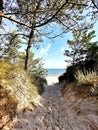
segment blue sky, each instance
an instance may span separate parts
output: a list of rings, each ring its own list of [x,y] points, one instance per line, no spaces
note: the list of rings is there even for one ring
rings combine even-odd
[[[66,59],[64,55],[62,54],[64,54],[64,50],[68,48],[67,44],[66,43],[68,39],[72,38],[70,34],[69,32],[68,34],[64,35],[66,36],[60,37],[53,39],[53,41],[46,38],[44,39],[43,43],[40,44],[40,46],[39,50],[36,50],[33,46],[32,51],[35,52],[35,56],[37,57],[41,56],[40,57],[44,59],[44,67],[47,68],[65,68],[67,64],[65,63],[65,59]]]
[[[45,37],[43,43],[40,44],[40,48],[41,49],[37,50],[33,47],[32,46],[32,51],[35,52],[35,56],[38,57],[40,57],[44,59],[44,67],[47,68],[65,68],[70,64],[68,63],[67,63],[64,61],[68,59],[68,57],[64,56],[64,51],[65,49],[69,49],[67,44],[67,40],[72,39],[72,37],[71,33],[67,33],[62,37],[58,37],[52,41],[46,38]],[[96,32],[96,38],[93,39],[96,41],[98,41],[98,30],[97,32],[98,27],[98,23],[97,22],[94,28],[94,29]]]

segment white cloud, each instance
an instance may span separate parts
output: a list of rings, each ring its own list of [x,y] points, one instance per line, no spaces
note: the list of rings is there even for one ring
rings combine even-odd
[[[40,51],[41,56],[42,55],[46,55],[48,52],[51,46],[51,44],[48,44],[45,48],[41,48]]]

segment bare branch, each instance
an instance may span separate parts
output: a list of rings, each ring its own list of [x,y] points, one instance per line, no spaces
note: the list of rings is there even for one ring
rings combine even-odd
[[[56,11],[58,12],[54,12],[56,13],[49,19],[45,22],[39,25],[34,26],[36,27],[40,27],[47,24],[48,23],[53,19],[55,18],[55,17],[61,10],[68,2],[68,0],[66,0],[66,2]]]
[[[23,22],[19,21],[15,19],[10,16],[8,16],[2,13],[1,15],[0,13],[0,17],[2,17],[12,21],[18,24],[25,26],[29,28],[33,28],[31,26],[26,24]]]
[[[62,22],[59,18],[56,17],[57,21],[58,21],[69,30],[70,29],[64,22],[63,24],[63,20]]]
[[[91,0],[94,6],[98,9],[98,7],[95,2],[95,0]]]
[[[46,21],[40,24],[33,26],[35,28],[37,28],[43,26],[47,24],[55,18],[55,17],[61,10],[66,4],[74,4],[79,5],[81,4],[71,3],[67,1],[69,0],[66,0],[61,6],[54,14],[53,16],[52,14],[52,17]],[[3,17],[16,23],[27,27],[30,28],[32,28],[33,27],[29,25],[30,24],[25,24],[25,23],[18,20],[10,16],[6,15],[2,13],[1,15],[0,13],[0,17]],[[21,15],[23,15],[26,14],[21,12]],[[88,5],[82,4],[80,5],[86,6]],[[31,12],[26,12],[26,13],[30,13]],[[18,13],[20,12],[15,12]],[[92,0],[92,1],[93,1],[94,0]]]
[[[89,5],[85,4],[77,3],[72,2],[68,2],[68,4],[70,4],[74,5],[87,7]]]
[[[54,39],[60,36],[61,36],[67,32],[69,31],[67,30],[65,31],[64,31],[56,35],[52,36],[45,36],[50,39]]]

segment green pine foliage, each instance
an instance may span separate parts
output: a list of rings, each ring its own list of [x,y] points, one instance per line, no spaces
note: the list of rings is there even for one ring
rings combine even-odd
[[[0,59],[4,59],[14,64],[16,64],[18,60],[20,52],[19,53],[19,49],[20,49],[22,45],[22,41],[20,36],[16,35],[17,34],[17,30],[16,32],[15,30],[10,33],[12,34],[4,35],[6,36],[0,35],[1,40],[0,41],[1,45],[0,48],[1,52],[0,55]]]
[[[93,39],[95,36],[95,31],[88,32],[86,31],[73,31],[73,40],[68,40],[68,43],[71,49],[70,50],[66,50],[65,53],[66,56],[70,57],[71,61],[71,65],[67,67],[66,71],[63,75],[59,77],[59,82],[61,83],[62,81],[68,83],[73,83],[76,88],[78,89],[75,89],[82,92],[80,93],[84,93],[85,92],[89,94],[98,95],[98,43],[97,41],[93,41]]]

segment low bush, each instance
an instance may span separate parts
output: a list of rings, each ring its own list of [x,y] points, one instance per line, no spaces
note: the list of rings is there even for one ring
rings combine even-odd
[[[59,83],[64,82],[68,82],[66,83],[73,82],[76,80],[74,75],[76,70],[77,70],[77,67],[75,66],[71,66],[73,65],[69,66],[66,70],[66,71],[63,75],[59,76],[58,81],[59,79]]]
[[[45,86],[47,83],[46,79],[43,77],[36,75],[31,75],[32,83],[37,87],[39,94],[43,94],[43,93],[45,90]]]

